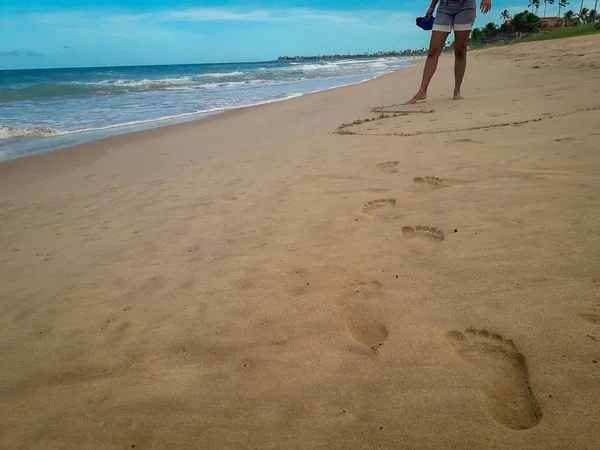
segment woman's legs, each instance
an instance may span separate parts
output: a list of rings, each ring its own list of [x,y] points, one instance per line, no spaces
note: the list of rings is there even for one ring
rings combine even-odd
[[[454,32],[455,39],[454,43],[455,63],[454,69],[455,79],[455,87],[453,96],[454,100],[458,100],[462,99],[460,92],[461,87],[466,69],[467,61],[467,50],[471,31],[455,31]]]
[[[439,56],[441,55],[447,38],[449,34],[448,32],[437,31],[433,31],[431,37],[429,49],[423,73],[421,85],[419,91],[412,99],[407,102],[407,104],[413,104],[421,100],[425,100],[427,96],[427,90],[430,82],[437,68]]]

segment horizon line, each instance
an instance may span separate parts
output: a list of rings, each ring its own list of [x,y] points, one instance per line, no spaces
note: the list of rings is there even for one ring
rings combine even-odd
[[[276,59],[267,60],[249,61],[212,62],[194,63],[178,63],[156,64],[106,65],[74,66],[52,67],[26,68],[12,69],[4,69],[0,68],[0,72],[28,71],[37,70],[49,70],[72,69],[101,69],[114,68],[137,67],[156,67],[179,66],[206,65],[248,64],[269,63],[286,62],[277,59],[281,58],[297,58],[301,59],[306,58],[319,58],[317,57],[327,58],[337,56],[341,57],[346,56],[350,59],[359,55],[370,56],[376,56],[376,53],[366,53],[364,54],[346,55],[340,54],[336,55],[292,56],[280,56]],[[398,51],[394,50],[388,51],[381,51],[377,53],[387,53],[409,51],[421,51],[422,49],[407,50],[407,49]]]

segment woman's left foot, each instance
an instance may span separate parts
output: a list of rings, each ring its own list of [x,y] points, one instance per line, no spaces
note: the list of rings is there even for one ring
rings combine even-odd
[[[462,100],[463,98],[460,93],[460,91],[455,90],[454,92],[453,99],[456,100]]]

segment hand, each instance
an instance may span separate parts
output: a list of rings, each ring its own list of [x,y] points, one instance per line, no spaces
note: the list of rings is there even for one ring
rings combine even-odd
[[[425,15],[425,17],[429,18],[430,17],[432,16],[435,10],[435,8],[434,6],[430,6]]]
[[[491,0],[482,0],[480,5],[480,9],[481,13],[485,14],[489,12],[492,8],[492,5]]]

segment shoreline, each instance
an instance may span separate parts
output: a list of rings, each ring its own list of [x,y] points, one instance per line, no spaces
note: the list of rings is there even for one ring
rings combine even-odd
[[[0,164],[0,296],[3,308],[0,317],[0,448],[190,449],[313,448],[476,448],[595,449],[600,439],[599,396],[600,266],[600,182],[598,68],[600,36],[484,49],[471,54],[461,102],[452,100],[453,57],[442,58],[426,103],[405,106],[421,78],[420,64],[367,82],[270,104],[231,111],[201,120],[122,135]]]
[[[379,78],[414,66],[414,62],[410,63],[408,57],[396,59],[406,60],[408,65],[384,74],[376,75],[361,81],[352,82],[327,88],[320,89],[306,93],[293,93],[284,98],[278,99],[265,100],[254,104],[231,107],[218,108],[190,113],[184,113],[173,116],[162,117],[157,119],[143,120],[109,126],[64,132],[57,132],[51,135],[41,137],[33,137],[27,136],[19,137],[15,139],[34,139],[40,143],[36,146],[41,150],[34,150],[35,146],[26,146],[32,150],[25,150],[25,155],[2,160],[0,163],[7,162],[49,152],[75,147],[107,138],[185,123],[203,120],[215,115],[219,115],[232,111],[260,106],[286,101],[305,96],[369,82]],[[66,140],[62,143],[53,143],[52,140]],[[12,140],[8,139],[4,141],[8,144]],[[11,142],[12,146],[19,142]]]

